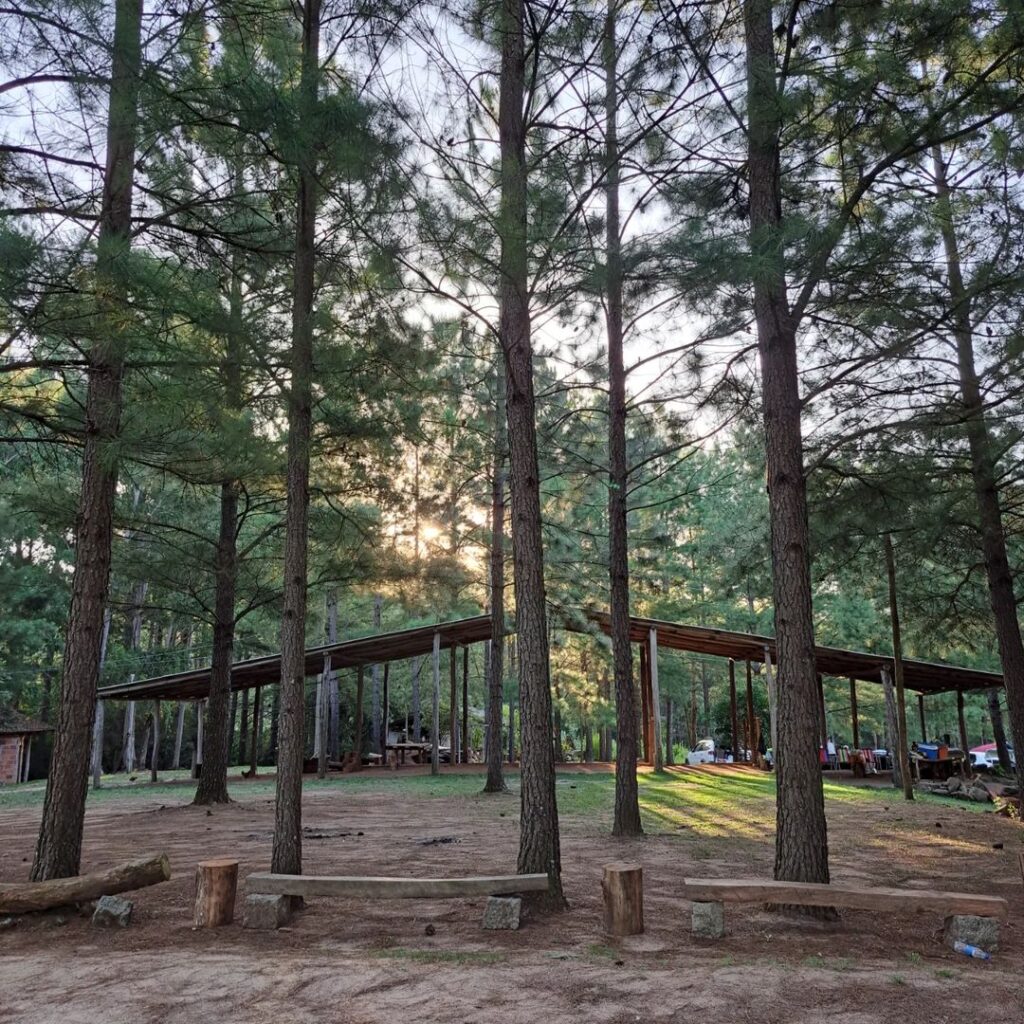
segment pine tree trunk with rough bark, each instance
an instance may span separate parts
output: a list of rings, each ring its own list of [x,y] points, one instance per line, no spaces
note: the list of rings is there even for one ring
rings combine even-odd
[[[302,31],[298,129],[300,135],[295,253],[294,261],[291,372],[288,396],[287,501],[285,536],[283,610],[281,633],[281,674],[278,719],[277,793],[271,869],[274,873],[301,874],[302,860],[301,812],[304,742],[305,636],[310,448],[312,432],[313,318],[317,192],[314,128],[319,68],[320,0],[305,0],[302,12]]]
[[[558,819],[551,734],[552,711],[535,404],[528,277],[526,140],[524,118],[526,72],[523,0],[502,0],[498,13],[501,50],[498,117],[501,191],[499,221],[500,254],[499,295],[499,334],[505,361],[514,582],[518,643],[520,722],[522,749],[520,842],[517,868],[520,873],[544,872],[549,875],[550,889],[531,898],[531,902],[553,909],[563,908]]]
[[[115,0],[105,163],[95,266],[96,306],[95,325],[87,356],[87,380],[81,481],[75,528],[75,568],[72,583],[55,738],[31,879],[40,881],[76,875],[79,869],[104,613],[109,585],[124,365],[130,316],[126,315],[126,299],[142,50],[141,45],[142,0]]]
[[[932,156],[936,193],[936,211],[944,246],[949,294],[952,301],[952,320],[956,346],[963,422],[971,457],[971,472],[978,514],[990,603],[992,610],[1017,763],[1016,774],[1020,806],[1024,807],[1024,649],[1018,614],[1013,575],[1008,556],[993,441],[985,413],[985,403],[976,364],[971,302],[963,277],[959,245],[943,155],[939,147],[935,147]]]
[[[105,726],[105,702],[97,701],[94,716],[91,762],[93,789],[101,789],[102,781]],[[112,617],[112,612],[109,606],[104,610],[101,640],[98,677],[102,675],[106,654]]]
[[[774,752],[777,780],[775,879],[824,883],[829,881],[827,830],[818,749],[818,702],[811,593],[809,535],[795,324],[787,298],[780,176],[780,138],[783,102],[777,88],[772,0],[744,0],[748,120],[748,173],[754,306],[760,356],[767,479],[769,497],[773,588],[778,659],[778,737]]]
[[[198,783],[194,805],[228,803],[227,777],[230,760],[233,720],[229,714],[236,617],[235,607],[238,572],[237,534],[238,524],[239,482],[230,475],[221,481],[219,531],[215,556],[215,582],[213,644],[203,770]],[[241,274],[238,257],[232,259],[229,298],[229,317],[222,368],[225,406],[236,415],[242,409],[243,303]]]
[[[503,772],[502,725],[504,671],[505,613],[505,562],[504,539],[505,505],[506,408],[505,395],[505,370],[500,349],[495,352],[495,418],[492,454],[491,542],[489,564],[490,590],[491,641],[488,647],[489,660],[487,673],[488,691],[486,750],[487,771],[484,793],[506,792]]]
[[[618,102],[618,49],[615,28],[615,0],[608,0],[604,29],[605,109],[606,294],[605,298],[609,375],[609,489],[608,493],[610,608],[610,633],[612,646],[618,743],[612,835],[635,836],[643,833],[640,816],[637,777],[638,737],[629,624],[630,607],[627,507],[628,477],[626,438],[627,405],[623,345],[623,290],[619,206],[619,160],[617,130]]]

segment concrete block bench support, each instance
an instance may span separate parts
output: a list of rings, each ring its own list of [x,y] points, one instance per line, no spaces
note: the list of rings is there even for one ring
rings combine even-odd
[[[695,901],[692,905],[692,933],[694,937],[714,939],[723,937],[725,932],[724,903],[717,901]]]

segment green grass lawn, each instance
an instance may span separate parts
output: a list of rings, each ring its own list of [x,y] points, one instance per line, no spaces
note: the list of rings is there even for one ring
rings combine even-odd
[[[775,776],[761,773],[643,772],[639,776],[640,799],[645,829],[650,833],[672,833],[683,827],[694,833],[711,838],[734,836],[760,838],[774,829]],[[465,774],[432,776],[368,772],[356,775],[332,776],[322,781],[308,777],[304,782],[305,791],[354,789],[362,792],[376,790],[424,799],[454,797],[487,799],[481,794],[482,776]],[[557,793],[560,815],[591,822],[604,829],[611,822],[614,790],[614,775],[578,772],[568,769],[557,774]],[[104,776],[101,790],[89,790],[89,804],[121,799],[127,796],[146,796],[171,804],[188,803],[196,786],[187,770],[161,772],[161,782],[152,786],[147,772],[136,773],[134,783],[124,774]],[[893,803],[899,796],[893,789],[873,789],[824,781],[826,802],[860,803],[873,802]],[[46,782],[40,781],[0,788],[0,810],[42,805]],[[229,782],[229,791],[237,799],[265,798],[274,794],[275,780],[270,776],[264,780]],[[991,807],[918,793],[917,801],[983,813]],[[511,792],[519,794],[518,773],[507,776]],[[233,776],[242,768],[232,768]]]

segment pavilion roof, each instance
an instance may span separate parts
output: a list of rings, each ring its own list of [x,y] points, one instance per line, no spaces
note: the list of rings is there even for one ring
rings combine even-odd
[[[490,615],[480,615],[307,648],[305,665],[307,676],[317,675],[327,666],[331,670],[402,660],[431,653],[435,634],[439,634],[441,650],[491,639]],[[630,617],[630,638],[635,643],[647,642],[651,629],[657,630],[658,647],[763,664],[768,659],[777,664],[776,640],[771,637],[639,617]],[[209,666],[101,688],[99,699],[152,699],[193,700],[208,697],[210,681]],[[999,673],[904,658],[905,686],[912,691],[931,693],[1001,687],[1004,681]],[[819,646],[815,649],[818,672],[880,684],[882,668],[892,668],[893,660],[890,654]],[[280,653],[234,663],[232,670],[232,690],[243,690],[280,681],[281,668]],[[609,615],[601,611],[589,611],[568,616],[560,625],[571,631],[609,633]]]

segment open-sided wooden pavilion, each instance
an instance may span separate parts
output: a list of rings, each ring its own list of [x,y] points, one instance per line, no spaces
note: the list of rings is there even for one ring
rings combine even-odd
[[[736,664],[746,665],[746,721],[753,720],[751,665],[762,664],[770,672],[777,659],[775,638],[640,617],[630,617],[630,639],[639,649],[642,737],[645,759],[654,762],[661,747],[661,720],[658,680],[658,650],[662,648],[727,659],[729,667],[732,749],[753,748],[752,738],[739,736]],[[451,696],[453,744],[456,737],[456,649],[492,640],[491,616],[480,615],[308,648],[305,667],[308,675],[392,662],[433,654],[435,709],[440,686],[440,651],[451,651]],[[963,710],[963,693],[1003,686],[1000,673],[903,658],[905,688],[917,693],[922,737],[926,739],[925,695],[952,692],[957,693],[961,746],[967,747]],[[815,650],[819,681],[825,674],[849,680],[854,747],[860,747],[856,683],[884,684],[893,674],[893,658],[890,654],[817,646]],[[99,691],[100,700],[203,700],[209,695],[210,669],[206,667],[105,687]],[[279,682],[281,669],[280,653],[237,662],[232,669],[232,690],[242,690]],[[561,616],[561,626],[567,630],[600,636],[610,631],[609,615],[600,611],[581,611]],[[467,659],[463,657],[462,746],[466,750]],[[436,722],[433,732],[435,746],[439,730]],[[823,740],[825,720],[822,708]]]

